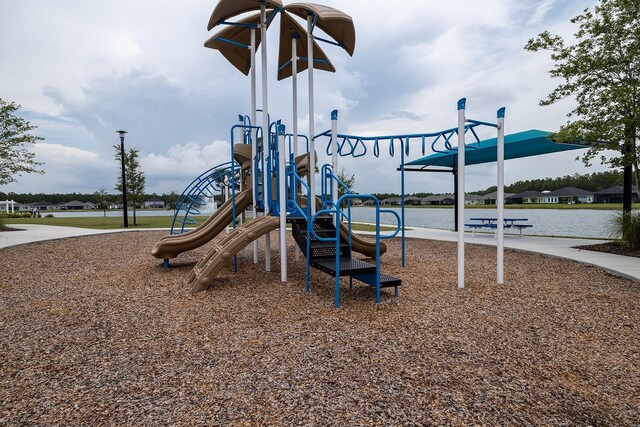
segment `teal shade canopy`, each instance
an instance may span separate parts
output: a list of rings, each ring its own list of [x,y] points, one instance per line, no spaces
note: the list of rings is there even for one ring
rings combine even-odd
[[[512,134],[505,135],[505,160],[546,154],[588,148],[588,146],[581,144],[557,143],[548,139],[550,132],[538,130],[529,130]],[[465,154],[465,166],[493,162],[497,161],[497,137],[474,143],[467,143]],[[457,149],[444,153],[438,152],[428,156],[406,163],[406,166],[433,166],[453,168],[457,167]]]

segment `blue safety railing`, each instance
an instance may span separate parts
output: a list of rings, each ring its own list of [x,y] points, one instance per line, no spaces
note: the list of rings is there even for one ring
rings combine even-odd
[[[339,223],[345,214],[339,208],[345,200],[355,199],[374,200],[376,211],[376,236],[375,240],[376,244],[376,251],[375,255],[376,267],[375,279],[376,295],[376,303],[380,304],[380,241],[383,239],[389,239],[395,237],[399,232],[401,227],[399,215],[395,211],[384,209],[380,209],[380,202],[375,196],[367,194],[346,194],[338,199],[336,206],[332,209],[324,209],[317,212],[310,218],[308,229],[318,241],[331,242],[335,242],[336,247],[335,252],[335,285],[334,300],[336,309],[340,307],[340,231]],[[313,228],[313,224],[319,215],[331,215],[335,216],[336,224],[336,234],[334,238],[323,238],[317,235]],[[396,230],[391,235],[381,235],[380,226],[380,215],[383,213],[389,213],[395,216],[398,222]],[[351,223],[351,218],[346,219]]]

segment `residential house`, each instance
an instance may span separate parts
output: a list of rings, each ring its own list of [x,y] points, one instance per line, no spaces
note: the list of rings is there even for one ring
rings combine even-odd
[[[624,191],[623,186],[615,186],[610,188],[594,193],[594,203],[623,203],[623,199]],[[632,186],[632,199],[633,203],[640,203],[640,198],[638,195],[636,186]]]
[[[515,194],[506,198],[505,203],[508,204],[528,204],[537,203],[538,198],[544,194],[542,192],[534,190],[528,190],[523,192]]]
[[[563,188],[549,192],[544,192],[538,199],[538,203],[547,204],[551,204],[555,203],[562,204],[585,203],[593,203],[594,199],[594,194],[592,192],[574,187],[565,187]]]
[[[157,199],[152,199],[144,202],[144,208],[155,209],[160,209],[165,208],[165,203],[163,200]]]
[[[60,204],[56,207],[61,210],[87,210],[96,209],[97,206],[94,203],[90,202],[71,201],[71,202]]]
[[[482,196],[483,198],[484,204],[489,205],[496,205],[497,203],[497,191]],[[514,195],[514,193],[509,193],[505,192],[504,195],[505,201],[506,203],[507,197],[508,198]]]
[[[482,196],[480,196],[472,194],[465,194],[465,205],[479,205],[483,204],[484,200]]]
[[[422,205],[455,205],[455,198],[453,194],[440,194],[438,195],[432,195],[422,199]]]
[[[393,198],[388,198],[381,201],[381,204],[386,205],[400,205],[401,203],[401,199],[398,197],[391,197]]]
[[[405,205],[420,205],[421,203],[421,199],[417,197],[413,196],[406,196],[405,199]]]
[[[25,210],[31,210],[29,211],[36,209],[40,211],[48,211],[58,209],[58,207],[56,204],[46,201],[38,201],[40,202],[35,202],[28,205],[28,209]]]

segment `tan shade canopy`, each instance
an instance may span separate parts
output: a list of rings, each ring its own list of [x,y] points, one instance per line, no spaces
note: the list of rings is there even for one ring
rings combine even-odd
[[[280,68],[292,59],[292,45],[291,41],[294,34],[297,35],[296,45],[297,47],[297,56],[304,58],[308,57],[307,33],[300,24],[298,24],[289,14],[281,14],[280,37],[279,55],[278,62],[278,81],[292,76],[292,67],[291,63],[281,69]],[[314,40],[314,59],[319,61],[314,63],[313,68],[326,71],[332,72],[336,71],[334,67],[320,46]],[[308,68],[308,60],[298,60],[297,65],[297,71],[302,72]]]
[[[350,56],[354,55],[356,36],[355,29],[352,18],[339,10],[327,6],[310,3],[294,3],[289,5],[285,6],[285,10],[305,20],[309,14],[317,16],[317,21],[316,26],[326,33],[337,42],[340,43]]]
[[[207,29],[210,30],[215,27],[218,23],[243,13],[258,10],[260,9],[262,3],[264,3],[267,8],[273,9],[277,7],[283,7],[282,0],[220,0],[213,12],[208,23]]]
[[[224,57],[240,71],[246,75],[249,74],[251,62],[251,51],[247,48],[220,40],[225,39],[248,46],[250,45],[251,37],[251,29],[243,26],[228,26],[216,34],[205,41],[204,46],[210,48],[215,49],[220,51]],[[244,24],[260,24],[260,12],[249,16],[238,22]],[[256,48],[260,45],[261,39],[261,31],[256,30]]]

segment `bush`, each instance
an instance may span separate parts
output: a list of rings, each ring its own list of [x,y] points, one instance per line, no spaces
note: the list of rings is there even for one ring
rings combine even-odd
[[[9,213],[4,212],[0,213],[0,219],[3,218],[30,218],[32,213],[28,212],[23,212]]]
[[[45,218],[54,218],[54,215],[52,214],[47,214],[46,213]]]
[[[612,230],[615,238],[621,238],[628,247],[635,250],[640,249],[640,211],[633,211],[629,213],[623,212],[616,215],[612,222]]]

